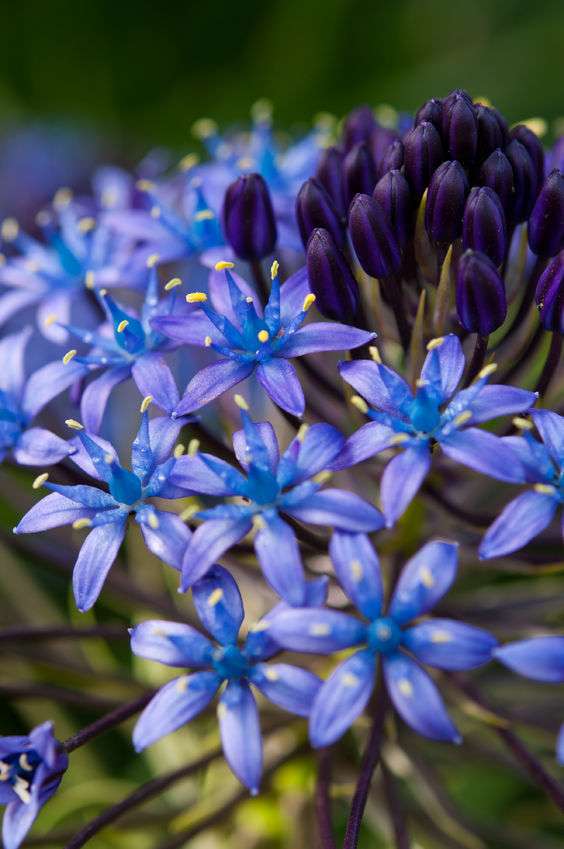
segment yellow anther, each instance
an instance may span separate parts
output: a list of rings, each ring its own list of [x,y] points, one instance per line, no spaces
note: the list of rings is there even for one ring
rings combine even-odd
[[[262,530],[266,527],[266,523],[263,517],[257,514],[253,516],[252,521],[253,527],[256,533]]]
[[[268,98],[260,98],[251,106],[251,116],[254,122],[267,122],[271,120],[273,108],[272,103]]]
[[[105,288],[103,288],[99,290],[99,294],[101,297],[105,297],[107,294],[107,289]]]
[[[406,697],[412,697],[413,693],[413,687],[411,683],[408,679],[404,678],[398,681],[398,688],[401,694]]]
[[[248,171],[254,168],[255,162],[252,158],[247,156],[248,157],[243,157],[239,158],[236,164],[239,169],[244,171]]]
[[[329,481],[332,478],[333,474],[330,470],[322,470],[313,477],[313,481],[318,484],[322,485]]]
[[[204,140],[216,134],[217,132],[217,123],[212,119],[203,117],[197,120],[192,126],[192,132],[195,137],[201,140]]]
[[[396,445],[401,444],[409,439],[409,435],[405,433],[396,433],[391,437],[390,442],[391,445]]]
[[[175,446],[173,453],[173,457],[177,459],[183,455],[185,448],[186,447],[182,444],[180,443]]]
[[[0,229],[0,233],[2,237],[6,241],[11,241],[15,240],[18,236],[19,232],[19,224],[15,218],[10,217],[3,220]]]
[[[184,692],[188,689],[189,683],[188,678],[185,676],[177,679],[176,685],[176,689],[180,692]]]
[[[445,337],[438,337],[430,340],[427,346],[427,351],[431,351],[441,346],[445,342]]]
[[[140,191],[146,192],[151,191],[155,188],[155,184],[151,181],[147,179],[141,179],[136,182],[136,188]]]
[[[90,270],[86,272],[85,277],[85,284],[86,288],[91,289],[93,289],[95,285],[95,276],[93,271],[91,270]]]
[[[79,220],[78,224],[78,228],[80,232],[84,234],[89,232],[96,227],[96,222],[95,218],[89,216],[83,218]]]
[[[416,387],[419,388],[423,388],[429,385],[429,381],[426,379],[422,378],[418,378],[415,383]]]
[[[111,465],[114,461],[114,455],[108,452],[104,456],[104,460],[106,464]]]
[[[158,205],[155,205],[151,207],[150,212],[151,217],[155,219],[159,219],[160,218],[162,214],[162,210],[161,209]]]
[[[228,713],[228,708],[226,704],[222,702],[220,702],[217,707],[217,714],[219,721],[224,720]]]
[[[109,208],[113,207],[117,203],[119,195],[114,189],[105,189],[101,196],[101,205],[105,208]]]
[[[350,567],[353,579],[355,582],[359,582],[363,576],[363,570],[362,565],[359,560],[355,559],[351,561]]]
[[[492,101],[487,97],[485,96],[477,96],[473,98],[473,103],[477,105],[481,105],[486,106],[491,108],[493,105]]]
[[[533,430],[533,423],[529,420],[525,418],[521,417],[514,417],[512,421],[513,425],[517,428],[523,430]]]
[[[437,630],[432,632],[431,637],[431,642],[438,644],[443,644],[447,643],[451,641],[451,635],[447,631],[441,630]]]
[[[536,492],[540,494],[544,494],[551,495],[555,494],[556,488],[550,484],[536,483],[533,488]]]
[[[159,528],[159,520],[156,514],[152,512],[151,511],[148,515],[148,523],[151,528],[155,530]]]
[[[151,626],[150,631],[151,635],[155,636],[162,637],[166,636],[166,632],[163,628],[156,626]]]
[[[63,356],[62,361],[64,365],[68,364],[77,354],[78,353],[76,349],[71,349]]]
[[[430,589],[435,585],[435,580],[431,571],[428,567],[424,566],[420,569],[419,576],[422,584],[426,587]]]
[[[315,623],[309,627],[309,632],[310,636],[325,636],[329,635],[331,630],[329,625],[325,623]]]
[[[491,363],[482,368],[478,375],[478,379],[482,379],[489,376],[495,372],[498,367],[496,363]]]
[[[534,118],[527,119],[520,122],[519,123],[525,126],[533,132],[537,137],[541,138],[546,134],[548,129],[548,125],[545,119],[538,117],[532,117]]]
[[[242,395],[238,394],[234,394],[234,401],[238,408],[245,411],[249,411],[249,406],[247,402]]]
[[[377,347],[375,346],[369,346],[369,353],[373,361],[377,363],[377,364],[381,364],[382,362],[381,356]]]
[[[302,311],[307,312],[311,307],[316,300],[316,296],[312,293],[309,293],[304,299],[302,307]]]
[[[182,280],[178,277],[174,277],[165,284],[164,289],[165,291],[169,291],[181,285],[182,285]]]
[[[209,347],[211,346],[213,341],[211,336],[207,335],[204,339],[204,343],[205,347]]]
[[[84,529],[92,526],[92,520],[88,518],[84,517],[85,518],[80,518],[75,520],[72,524],[73,529],[78,530]]]
[[[42,487],[44,483],[48,480],[49,474],[45,472],[37,476],[34,480],[32,484],[32,489],[38,489]]]
[[[265,620],[261,620],[250,627],[249,631],[253,633],[259,633],[264,631],[269,628],[269,622]]]
[[[366,414],[369,408],[367,403],[361,396],[357,395],[353,395],[350,399],[351,404],[358,409],[361,413]]]
[[[211,593],[207,600],[207,604],[209,607],[213,607],[217,605],[221,601],[224,596],[224,590],[218,587]]]
[[[27,771],[32,771],[34,766],[29,762],[28,757],[26,752],[20,755],[18,762],[21,768]]]
[[[153,400],[153,396],[152,395],[148,395],[144,397],[140,406],[140,411],[141,413],[145,413],[148,409]]]
[[[259,342],[264,343],[268,342],[268,341],[270,337],[269,333],[267,330],[263,329],[258,332],[257,337]]]
[[[357,676],[351,673],[347,672],[342,676],[341,681],[342,686],[349,688],[355,687],[359,685],[360,680]]]
[[[80,430],[84,429],[82,424],[78,421],[74,419],[70,418],[65,420],[65,424],[70,428],[76,430]]]
[[[279,680],[279,674],[275,669],[267,667],[264,671],[265,671],[265,676],[269,681],[274,682],[278,680]]]
[[[297,433],[296,438],[299,442],[303,443],[308,432],[310,427],[310,425],[306,423],[301,424]]]
[[[197,504],[192,504],[186,508],[179,514],[179,518],[183,521],[187,521],[198,512],[199,512],[200,508]]]
[[[44,325],[45,327],[49,327],[53,325],[57,320],[57,315],[53,313],[51,313],[46,317],[44,321]]]
[[[122,333],[126,328],[129,324],[129,322],[127,319],[123,319],[123,320],[119,322],[116,329],[118,333]]]
[[[185,172],[190,170],[198,164],[200,160],[198,155],[194,153],[191,153],[184,156],[180,161],[178,165],[179,170]]]
[[[271,280],[273,280],[277,277],[279,270],[279,264],[278,260],[274,260],[272,263],[270,271],[271,276]]]
[[[234,268],[234,262],[222,260],[215,263],[214,269],[217,271],[220,271]]]
[[[53,198],[53,206],[60,209],[65,207],[69,205],[73,197],[73,193],[71,189],[67,187],[60,187],[56,192]]]
[[[197,222],[208,220],[212,220],[215,218],[215,214],[212,210],[208,208],[209,209],[204,209],[197,212],[194,216],[194,221]]]
[[[200,442],[196,437],[190,440],[188,446],[188,450],[187,452],[190,457],[196,456],[199,450]]]
[[[453,423],[457,427],[462,425],[469,421],[472,417],[473,413],[469,410],[465,410],[459,414],[454,418]]]
[[[252,304],[254,300],[252,296],[246,296],[245,298],[245,302],[249,304]]]
[[[203,303],[207,301],[207,295],[202,292],[191,292],[186,295],[186,299],[187,303]]]
[[[160,255],[157,253],[153,253],[147,258],[146,263],[146,267],[148,268],[152,268],[158,263],[160,259]]]

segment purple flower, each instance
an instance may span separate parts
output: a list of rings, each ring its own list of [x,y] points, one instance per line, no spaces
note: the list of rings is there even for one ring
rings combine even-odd
[[[131,449],[131,472],[120,465],[113,447],[104,440],[89,435],[78,422],[68,419],[67,424],[78,431],[77,450],[72,459],[81,469],[107,485],[107,491],[92,485],[60,485],[49,482],[46,472],[39,476],[33,484],[34,488],[45,487],[52,492],[33,506],[14,529],[14,533],[33,533],[68,524],[76,529],[91,528],[80,550],[73,572],[73,589],[78,609],[83,612],[91,608],[96,601],[124,538],[129,514],[133,515],[140,526],[148,549],[166,563],[179,569],[191,532],[177,514],[156,508],[149,500],[154,497],[175,498],[187,495],[169,483],[176,461],[176,457],[168,457],[171,447],[163,437],[162,419],[158,417],[149,422],[147,408],[150,398],[143,401],[140,427]]]
[[[203,453],[178,458],[170,483],[182,489],[223,498],[238,496],[238,503],[223,503],[195,514],[202,522],[193,535],[186,550],[182,566],[182,589],[186,590],[207,573],[216,560],[255,527],[254,547],[266,580],[279,595],[292,605],[303,605],[308,592],[295,531],[281,516],[286,515],[301,522],[324,525],[355,532],[374,531],[382,527],[383,518],[378,510],[355,494],[338,489],[321,489],[329,476],[326,471],[343,450],[344,436],[329,424],[304,425],[281,456],[273,427],[269,422],[256,423],[248,415],[246,402],[239,396],[234,396],[241,409],[243,430],[235,433],[233,439],[234,450],[244,472],[211,455]]]
[[[294,651],[327,654],[354,647],[359,649],[336,668],[318,692],[310,716],[310,740],[315,747],[330,745],[337,740],[365,708],[375,685],[378,657],[382,656],[385,683],[395,708],[404,720],[419,734],[437,740],[460,742],[460,735],[450,719],[434,683],[417,661],[439,669],[454,670],[472,669],[489,661],[496,641],[487,631],[448,619],[425,619],[410,627],[405,627],[410,621],[428,613],[449,589],[455,577],[457,566],[457,545],[444,541],[434,541],[425,545],[405,566],[392,596],[387,612],[383,608],[383,582],[378,558],[366,535],[337,532],[333,536],[330,551],[339,581],[348,597],[364,618],[326,609],[287,609],[272,617],[268,632],[280,646]]]
[[[46,722],[33,729],[28,736],[10,736],[0,737],[0,804],[6,805],[3,821],[2,836],[4,849],[18,849],[25,838],[43,806],[55,793],[68,766],[68,759],[60,744],[53,735],[53,726],[51,722]]]
[[[300,716],[308,716],[321,682],[313,673],[286,663],[265,663],[278,648],[272,641],[267,630],[271,614],[251,628],[245,641],[239,645],[238,637],[244,614],[242,600],[236,582],[226,570],[216,565],[193,586],[193,599],[200,620],[213,641],[189,625],[162,621],[147,621],[131,630],[131,648],[136,655],[174,667],[186,667],[197,671],[172,680],[158,691],[141,715],[133,732],[133,743],[138,752],[190,721],[208,705],[220,687],[225,684],[217,710],[224,755],[232,771],[254,796],[258,791],[262,772],[262,747],[258,711],[252,687],[282,709]],[[311,596],[313,604],[323,602],[323,588],[319,583]]]
[[[373,338],[374,334],[338,323],[318,322],[301,327],[315,298],[310,292],[305,269],[299,270],[280,287],[277,261],[271,266],[272,287],[268,301],[263,309],[251,288],[240,278],[231,273],[232,263],[220,262],[210,276],[209,293],[197,292],[187,295],[187,301],[201,308],[186,316],[169,316],[153,319],[152,326],[176,342],[210,347],[222,357],[196,374],[188,384],[172,415],[183,416],[203,406],[254,373],[265,391],[276,404],[297,417],[304,413],[305,401],[301,385],[291,359],[318,351],[344,350],[362,345]],[[225,270],[225,278],[217,272]]]
[[[484,559],[500,556],[520,549],[550,524],[558,509],[564,502],[564,418],[556,413],[546,410],[534,410],[530,414],[543,442],[536,440],[530,431],[531,423],[526,420],[518,421],[523,427],[521,436],[505,437],[502,442],[514,452],[516,468],[521,470],[516,483],[532,483],[533,487],[510,502],[486,532],[479,549],[480,557]]]
[[[494,365],[486,366],[468,388],[456,391],[465,367],[465,359],[460,341],[453,333],[431,341],[428,345],[428,353],[414,392],[402,377],[379,361],[362,360],[340,363],[341,376],[366,399],[358,398],[355,403],[371,420],[348,439],[345,449],[331,468],[344,468],[394,446],[401,446],[402,451],[388,463],[381,481],[381,500],[388,528],[392,526],[403,513],[419,489],[431,465],[431,450],[438,443],[448,457],[482,473],[503,481],[521,482],[523,471],[510,446],[493,434],[472,426],[501,416],[526,410],[537,400],[535,394],[515,387],[500,385],[488,385],[488,379],[495,369]]]

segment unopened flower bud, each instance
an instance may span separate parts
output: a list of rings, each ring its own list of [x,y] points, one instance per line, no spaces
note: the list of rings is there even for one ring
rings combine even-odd
[[[377,168],[378,175],[380,177],[392,170],[399,170],[403,166],[404,158],[403,142],[399,139],[395,139],[388,147],[383,155]]]
[[[394,130],[386,127],[376,126],[371,135],[369,143],[370,148],[377,172],[379,175],[382,161],[392,144],[400,139],[399,134]]]
[[[460,161],[466,164],[472,163],[476,156],[478,133],[476,110],[468,94],[461,90],[457,90],[447,97],[443,103],[442,128],[442,134],[449,157]]]
[[[558,169],[554,169],[547,178],[538,196],[529,220],[528,231],[529,244],[533,252],[538,255],[548,257],[553,256],[562,249],[564,242],[564,174]]]
[[[518,140],[526,149],[532,161],[537,179],[537,185],[540,187],[544,179],[545,156],[543,146],[539,138],[530,128],[523,124],[519,124],[512,128],[510,132],[510,138]]]
[[[436,129],[440,132],[442,128],[442,100],[437,98],[431,98],[419,108],[415,116],[415,126],[416,126],[424,122],[428,122],[434,125]]]
[[[488,187],[476,187],[471,190],[466,203],[463,222],[463,248],[480,251],[488,256],[496,266],[500,266],[505,257],[507,246],[507,234],[504,210],[498,197],[494,191]]]
[[[254,173],[241,176],[228,187],[225,196],[222,216],[225,235],[237,256],[245,260],[259,260],[273,252],[276,243],[277,231],[272,204],[267,184],[259,174]]]
[[[468,181],[464,170],[457,160],[443,163],[434,173],[429,187],[425,212],[425,226],[431,242],[440,243],[451,243],[461,234],[465,202],[468,191]]]
[[[310,287],[312,292],[316,297],[316,305],[321,313],[328,318],[351,324],[357,316],[360,300],[358,285],[344,256],[335,243],[328,231],[323,229],[317,229],[312,232],[307,247],[307,268]]]
[[[343,190],[343,175],[342,177],[344,155],[336,146],[330,146],[321,153],[315,177],[323,186],[332,200],[336,210],[340,215],[344,217],[346,213],[346,209]]]
[[[361,143],[354,146],[347,154],[343,163],[343,189],[347,208],[357,193],[371,193],[376,183],[376,169],[370,149],[366,143]]]
[[[343,223],[336,210],[330,197],[321,184],[315,178],[310,178],[302,186],[298,194],[296,202],[296,215],[303,244],[306,248],[311,232],[317,228],[323,228],[329,232],[338,246],[342,248],[345,242],[345,229]]]
[[[561,252],[551,260],[539,278],[535,294],[535,299],[540,311],[540,320],[543,327],[547,330],[564,333],[564,251]]]
[[[416,200],[420,199],[431,180],[432,175],[444,159],[444,151],[439,132],[433,124],[428,122],[423,122],[405,134],[404,141],[404,159],[405,173],[412,189],[415,193]]]
[[[505,149],[505,153],[512,167],[514,188],[513,215],[514,220],[518,223],[525,221],[529,216],[535,202],[538,189],[536,169],[528,151],[520,141],[513,139]]]
[[[479,177],[479,183],[492,189],[498,196],[505,212],[506,219],[511,218],[513,207],[513,170],[511,164],[503,152],[497,148],[484,162],[480,170]]]
[[[495,265],[486,255],[478,251],[468,250],[461,257],[458,264],[456,279],[456,305],[460,322],[467,331],[477,333],[481,336],[487,336],[503,324],[507,311],[504,283]]]
[[[363,105],[354,109],[348,114],[343,123],[342,136],[344,148],[347,152],[353,148],[356,144],[363,142],[368,142],[371,134],[376,125],[376,122],[373,111],[369,105]]]
[[[371,196],[364,194],[358,194],[354,199],[349,210],[349,230],[352,243],[360,264],[364,271],[371,276],[380,279],[384,279],[400,271],[402,259],[399,243],[393,231],[391,223],[381,205]]]
[[[495,150],[499,148],[503,148],[507,140],[507,136],[504,132],[504,122],[498,111],[478,103],[475,108],[478,132],[477,142],[476,159],[478,163],[482,162]]]
[[[400,250],[404,249],[411,236],[413,220],[413,202],[408,182],[400,171],[395,169],[386,173],[377,183],[373,193],[374,198],[382,208],[399,244]]]

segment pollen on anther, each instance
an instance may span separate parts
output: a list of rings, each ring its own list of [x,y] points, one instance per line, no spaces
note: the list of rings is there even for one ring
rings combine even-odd
[[[209,347],[211,346],[213,341],[211,336],[207,335],[204,339],[204,345],[205,347]]]
[[[311,425],[304,423],[300,425],[300,426],[296,436],[296,440],[301,443],[303,443]]]
[[[165,291],[169,291],[181,285],[182,285],[182,281],[179,277],[174,277],[165,284],[164,289]]]
[[[145,413],[148,409],[153,400],[153,396],[152,395],[148,395],[144,397],[142,402],[140,406],[140,411],[141,413]]]
[[[67,365],[77,354],[78,353],[76,349],[71,349],[63,356],[62,360],[63,364]]]
[[[70,428],[76,430],[80,430],[84,429],[82,424],[78,421],[74,419],[70,418],[65,420],[65,424]]]
[[[341,682],[342,686],[350,688],[358,686],[360,679],[355,675],[348,672],[343,675]]]
[[[469,421],[472,417],[472,411],[466,410],[459,414],[455,417],[453,422],[456,426],[460,426],[464,424]]]
[[[271,668],[266,668],[265,671],[265,676],[269,681],[274,682],[278,680],[280,676],[278,672],[275,670]]]
[[[270,336],[268,331],[264,329],[263,329],[258,332],[257,337],[259,342],[264,343],[268,342]]]
[[[118,324],[116,329],[118,333],[122,333],[126,328],[129,325],[129,321],[127,319],[123,319]]]
[[[86,517],[75,520],[72,524],[73,529],[78,530],[93,526],[92,525],[92,520]]]
[[[309,635],[316,637],[327,636],[330,634],[331,630],[329,625],[325,623],[314,623],[309,629]]]
[[[273,280],[277,277],[279,270],[279,264],[278,260],[274,260],[272,263],[270,271],[271,277],[272,281]]]
[[[8,241],[12,241],[16,239],[19,233],[19,225],[15,218],[7,218],[3,220],[0,229],[0,233],[3,240]]]
[[[159,528],[159,520],[156,514],[152,512],[151,511],[148,515],[148,519],[147,520],[150,527],[155,530]]]
[[[478,375],[478,379],[482,379],[489,376],[495,372],[498,367],[496,363],[491,363],[482,368]]]
[[[47,316],[44,321],[44,325],[45,327],[49,327],[53,325],[57,320],[57,315],[53,313]]]
[[[202,292],[191,292],[186,295],[186,299],[187,303],[203,303],[207,301],[207,295]]]
[[[160,257],[158,253],[154,253],[149,256],[146,261],[146,266],[147,268],[151,268],[155,266],[159,261]]]
[[[536,483],[533,488],[537,493],[542,494],[552,495],[556,492],[556,488],[550,484]]]
[[[189,443],[187,452],[190,457],[195,457],[198,452],[200,445],[200,441],[196,438],[192,438]]]
[[[351,404],[358,409],[361,413],[366,414],[368,411],[368,405],[362,397],[358,395],[353,395],[350,399]]]
[[[222,260],[215,263],[214,268],[217,271],[228,270],[234,268],[234,262]]]
[[[78,224],[78,228],[81,233],[84,234],[88,233],[96,227],[96,220],[92,217],[88,216],[79,220]]]
[[[361,564],[359,560],[356,559],[352,560],[350,565],[352,576],[354,581],[357,582],[361,581],[363,576],[363,569]]]
[[[213,607],[217,605],[221,601],[224,596],[224,592],[222,588],[218,587],[211,593],[207,600],[208,607]]]
[[[85,284],[86,288],[91,289],[93,289],[95,285],[95,276],[93,271],[91,270],[90,270],[86,272],[85,277]]]
[[[210,209],[204,209],[197,212],[194,216],[194,221],[198,222],[206,220],[213,220],[215,217],[215,213]]]
[[[529,420],[525,418],[517,416],[513,418],[512,422],[515,427],[519,429],[526,430],[533,430],[533,423]]]
[[[405,678],[401,678],[398,683],[398,689],[402,695],[409,698],[413,695],[413,687],[410,681]]]
[[[307,312],[311,307],[316,300],[316,296],[312,293],[309,293],[304,299],[302,309],[303,312]]]
[[[199,159],[198,155],[194,153],[191,153],[184,156],[180,161],[178,165],[179,170],[183,172],[189,171],[199,163]]]
[[[378,364],[382,364],[382,361],[381,356],[377,347],[375,346],[370,346],[369,348],[369,352],[372,359],[372,360]]]
[[[38,489],[42,487],[44,483],[48,480],[49,474],[45,472],[37,476],[34,480],[32,484],[32,489]]]
[[[442,644],[447,643],[451,641],[451,635],[447,631],[441,630],[437,630],[432,632],[431,638],[431,642],[438,644]]]
[[[173,456],[177,459],[183,455],[185,448],[184,444],[178,443],[175,447],[173,451]]]
[[[247,402],[242,395],[238,394],[234,394],[234,401],[237,407],[244,411],[249,411],[249,406]]]
[[[431,351],[441,346],[445,342],[445,337],[436,337],[438,338],[431,339],[427,345],[427,351]]]
[[[428,567],[425,566],[421,568],[419,575],[422,584],[428,588],[432,588],[435,584],[435,580],[432,573]]]

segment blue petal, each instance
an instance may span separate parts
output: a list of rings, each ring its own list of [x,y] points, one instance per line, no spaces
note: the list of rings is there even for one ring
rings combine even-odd
[[[461,742],[461,737],[448,715],[441,697],[434,683],[428,675],[417,663],[406,656],[399,653],[385,658],[383,662],[386,684],[394,706],[405,722],[418,733],[431,739],[456,743]]]
[[[428,381],[437,391],[443,401],[451,397],[460,381],[465,365],[465,358],[460,341],[456,335],[450,334],[443,338],[443,343],[428,352],[421,373],[421,378]]]
[[[31,335],[33,331],[31,327],[25,327],[17,332],[9,335],[0,340],[0,388],[20,400],[25,380],[25,352]]]
[[[304,414],[305,407],[305,400],[302,388],[294,366],[288,360],[276,357],[258,365],[256,372],[257,378],[264,389],[274,403],[291,414],[300,417]]]
[[[564,764],[564,724],[560,728],[559,733],[557,739],[557,744],[556,751],[558,763]]]
[[[46,466],[57,463],[65,457],[73,453],[74,449],[71,444],[47,430],[35,427],[29,429],[22,434],[13,452],[17,463],[21,465]]]
[[[468,407],[472,414],[471,423],[474,424],[488,421],[500,416],[514,414],[528,410],[535,402],[537,397],[535,393],[515,387],[496,384],[484,386],[476,397],[471,402]],[[454,403],[458,403],[468,390],[464,390],[455,397]]]
[[[362,426],[346,440],[344,447],[330,466],[332,470],[336,471],[348,468],[390,447],[393,443],[393,437],[397,434],[391,428],[372,420]]]
[[[268,582],[276,592],[291,605],[296,606],[305,604],[305,592],[306,588],[304,572],[298,544],[293,529],[277,515],[265,517],[265,527],[261,528],[256,535],[254,542],[255,550],[265,577]]]
[[[283,663],[275,664],[258,664],[252,669],[251,681],[263,694],[266,698],[283,709],[295,714],[306,717],[310,714],[314,699],[321,685],[321,681],[316,675],[309,671],[295,666]]]
[[[18,799],[7,805],[4,814],[2,828],[2,837],[4,849],[18,849],[29,831],[39,812],[40,806],[37,799],[32,796],[31,800],[27,805]]]
[[[142,396],[152,396],[154,403],[164,411],[169,414],[175,409],[179,401],[179,393],[173,375],[164,358],[160,354],[150,353],[138,358],[132,368],[132,376]]]
[[[332,744],[345,732],[364,709],[374,688],[376,668],[376,658],[373,652],[364,650],[354,654],[336,668],[329,678],[325,681],[318,693],[310,717],[309,730],[311,743],[315,747],[322,747]]]
[[[149,620],[131,629],[131,650],[135,655],[170,666],[187,668],[205,666],[210,665],[213,648],[211,642],[194,628],[187,624],[158,620]]]
[[[190,721],[209,704],[221,682],[219,676],[212,672],[204,671],[172,680],[159,690],[144,710],[136,724],[133,733],[133,745],[138,753],[159,739],[178,729]]]
[[[517,455],[524,469],[524,474],[526,481],[531,483],[552,481],[554,474],[554,465],[546,446],[528,433],[526,437],[516,436],[502,437],[503,443],[509,446]]]
[[[495,650],[494,656],[513,671],[534,680],[552,683],[564,682],[564,636],[546,636],[528,639],[503,646]]]
[[[141,413],[140,426],[131,446],[131,468],[134,474],[144,483],[154,470],[155,464],[154,456],[151,447],[149,431],[149,422],[148,411]]]
[[[42,499],[29,510],[14,530],[15,533],[33,533],[72,523],[81,518],[91,518],[94,514],[95,510],[85,508],[68,498],[58,493],[53,492]]]
[[[241,539],[248,533],[252,526],[251,519],[244,514],[241,518],[212,520],[206,521],[196,529],[186,550],[182,566],[182,575],[181,590],[185,591],[206,574],[209,569],[230,547]]]
[[[97,435],[88,435],[82,430],[78,436],[70,441],[76,450],[71,456],[72,462],[93,478],[109,482],[111,478],[111,464],[118,461],[115,449],[108,441]]]
[[[220,643],[224,645],[233,644],[237,642],[238,633],[244,618],[243,602],[236,582],[227,570],[215,564],[205,576],[195,583],[192,588],[193,599],[197,613],[205,629]]]
[[[480,545],[479,552],[480,558],[485,559],[501,556],[517,550],[525,545],[551,523],[559,503],[557,496],[533,491],[529,491],[520,495],[508,504],[487,531]]]
[[[77,607],[82,613],[91,608],[99,596],[106,577],[115,559],[124,537],[127,519],[117,521],[94,528],[88,534],[80,550],[73,572],[73,589]]]
[[[257,422],[255,424],[260,434],[260,438],[266,448],[269,461],[269,468],[272,473],[275,473],[279,460],[279,447],[275,431],[270,422]],[[238,430],[233,435],[233,448],[238,461],[245,470],[248,470],[251,459],[244,430]]]
[[[366,625],[354,617],[341,612],[318,608],[294,608],[283,610],[269,620],[268,634],[281,646],[292,651],[324,654],[328,654],[366,642],[367,633]]]
[[[239,362],[235,360],[222,359],[205,367],[194,376],[187,385],[185,392],[174,412],[178,416],[192,412],[207,404],[249,376],[255,368],[255,362]]]
[[[475,668],[491,660],[493,650],[497,644],[496,639],[485,630],[448,619],[431,619],[416,625],[404,633],[403,645],[421,661],[437,668],[451,670],[463,670]]]
[[[303,266],[286,280],[281,286],[280,294],[281,312],[282,323],[285,324],[292,320],[301,311],[305,297],[311,292],[307,275],[307,268]]]
[[[157,557],[175,569],[180,570],[185,552],[192,535],[190,529],[175,513],[153,509],[152,514],[157,517],[158,527],[152,527],[147,515],[147,521],[140,522],[141,529],[147,548]]]
[[[365,534],[351,534],[335,531],[330,542],[329,552],[339,581],[345,592],[355,606],[369,619],[376,619],[381,615],[383,596],[383,589],[380,565],[376,552]]]
[[[299,520],[315,524],[326,525],[349,532],[369,532],[381,529],[384,525],[384,518],[378,509],[354,493],[338,489],[330,488],[311,495],[301,504],[285,511]]]
[[[154,456],[155,462],[159,464],[165,461],[171,454],[182,428],[190,418],[179,418],[173,419],[167,416],[156,416],[149,421],[149,439]]]
[[[454,432],[447,437],[439,440],[445,454],[452,459],[479,472],[499,480],[515,483],[521,483],[525,481],[525,472],[518,457],[506,443],[493,434],[477,428],[468,428],[464,430]]]
[[[415,447],[409,447],[402,451],[388,463],[382,476],[380,496],[387,527],[392,527],[403,514],[417,493],[427,474],[431,464],[431,456],[428,444],[424,443]]]
[[[368,343],[374,339],[374,333],[358,329],[344,324],[325,322],[315,322],[299,329],[288,337],[288,341],[284,343],[282,350],[284,357],[297,357],[312,353],[326,351],[347,351]]]
[[[331,468],[332,464],[342,451],[345,441],[343,434],[336,427],[323,423],[317,423],[308,428],[303,438],[294,438],[282,456],[278,470],[277,479],[280,486],[296,485],[312,477],[319,472]]]
[[[100,510],[113,509],[118,506],[113,497],[108,493],[95,487],[87,485],[60,485],[47,482],[45,487],[66,497],[77,503],[89,508]]]
[[[86,386],[81,398],[81,418],[85,428],[91,433],[96,434],[100,431],[104,415],[109,398],[114,388],[129,378],[131,374],[131,367],[129,365],[109,368]]]
[[[401,624],[425,613],[432,608],[449,589],[455,579],[458,561],[458,544],[437,540],[426,544],[407,562],[400,576],[389,607],[389,616]]]
[[[224,753],[230,768],[243,784],[254,794],[258,792],[262,771],[262,745],[257,706],[249,685],[244,681],[231,680],[221,697],[218,712],[221,736]]]
[[[65,365],[61,360],[47,364],[33,373],[28,380],[23,393],[22,408],[30,417],[34,416],[50,401],[72,385],[75,381],[88,374],[88,368],[72,361]]]
[[[408,384],[397,374],[387,367],[370,360],[357,360],[339,363],[339,370],[344,380],[352,386],[373,407],[395,416],[403,417],[402,412],[403,406],[412,400],[412,393]]]
[[[246,480],[237,470],[221,459],[199,452],[195,456],[183,455],[177,459],[169,478],[171,484],[187,491],[218,496],[232,495],[246,486]]]
[[[564,465],[564,418],[556,413],[548,410],[533,410],[531,416],[546,446],[556,463],[559,467]]]

